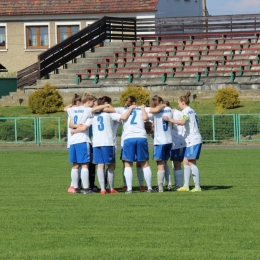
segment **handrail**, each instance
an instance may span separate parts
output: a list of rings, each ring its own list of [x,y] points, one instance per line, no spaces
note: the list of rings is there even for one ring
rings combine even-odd
[[[38,62],[18,72],[18,88],[22,88],[23,86],[35,84],[37,80],[47,75],[51,72],[54,71],[63,65],[97,45],[103,43],[106,39],[113,40],[136,40],[136,19],[132,18],[124,18],[104,17],[68,38],[52,47],[39,55],[38,56]]]

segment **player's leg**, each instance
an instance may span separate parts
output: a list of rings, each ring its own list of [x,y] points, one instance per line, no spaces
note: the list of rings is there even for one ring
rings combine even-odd
[[[188,162],[191,170],[191,172],[195,186],[195,188],[190,191],[195,192],[201,191],[200,182],[200,172],[196,164],[196,160],[199,159],[201,148],[202,144],[197,144],[193,146],[191,150],[190,148],[190,153],[188,158]]]
[[[91,158],[92,148],[90,143],[81,143],[76,145],[77,153],[77,158],[78,162],[81,166],[81,177],[83,188],[83,194],[89,194],[93,193],[91,189],[89,187],[89,163],[91,162]]]
[[[166,190],[170,191],[172,189],[171,176],[169,167],[167,161],[165,161],[164,170],[165,168],[165,173],[164,186],[164,190]]]
[[[152,192],[152,172],[150,167],[149,164],[148,160],[144,162],[142,162],[140,163],[142,167],[144,176],[147,186],[147,190],[148,192]]]
[[[144,191],[145,190],[144,183],[144,174],[143,169],[140,163],[141,162],[136,162],[136,169],[138,181],[139,183],[140,191]]]
[[[90,189],[94,192],[99,192],[100,189],[95,185],[96,168],[96,164],[95,164],[91,162],[89,165],[89,177]]]
[[[151,169],[149,165],[149,155],[148,142],[146,138],[139,138],[137,141],[137,151],[136,158],[138,162],[138,166],[140,165],[142,168],[142,173],[147,185],[147,188],[149,192],[152,190],[152,173]],[[143,187],[139,187],[143,190],[145,189]]]
[[[165,176],[165,167],[164,169],[165,163],[169,159],[170,155],[170,151],[172,144],[164,144],[162,145],[155,145],[154,148],[154,159],[157,163],[158,172],[157,173],[157,177],[159,192],[163,192],[163,183]]]
[[[127,193],[131,193],[132,191],[133,174],[132,170],[133,162],[135,161],[136,155],[137,145],[136,138],[132,138],[124,140],[123,152],[122,156],[122,160],[124,160],[124,174],[126,182],[127,188],[126,194]]]
[[[71,185],[73,188],[73,190],[67,190],[71,193],[79,193],[80,191],[78,185],[79,176],[78,173],[79,164],[77,162],[77,158],[76,149],[75,145],[70,145],[69,152],[69,158],[71,165],[72,163],[71,176]]]
[[[105,165],[109,165],[108,166],[107,176],[109,185],[110,188],[109,193],[118,193],[114,188],[114,180],[115,162],[115,147],[113,146],[103,146],[105,147],[101,147],[103,162],[104,160]]]
[[[181,161],[179,161],[175,160],[174,162],[173,160],[174,169],[174,173],[175,187],[176,189],[182,187],[183,185],[183,171],[181,167]]]
[[[104,161],[102,156],[102,152],[101,148],[103,147],[94,147],[93,150],[93,162],[98,165],[97,168],[97,174],[98,180],[100,187],[101,191],[99,192],[102,194],[106,194],[105,183],[104,168],[105,166]]]

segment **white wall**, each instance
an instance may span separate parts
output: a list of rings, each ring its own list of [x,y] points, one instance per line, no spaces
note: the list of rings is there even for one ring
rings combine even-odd
[[[193,16],[203,16],[202,0],[159,0],[158,2],[157,9],[156,18],[168,17],[172,17]]]

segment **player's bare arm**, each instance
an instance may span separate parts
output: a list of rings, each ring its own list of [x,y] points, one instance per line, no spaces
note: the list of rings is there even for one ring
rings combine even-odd
[[[168,118],[170,117],[164,116],[163,115],[163,120],[166,121],[170,122],[174,124],[181,125],[185,125],[185,124],[187,120],[183,119],[179,120],[173,119]]]
[[[129,107],[129,108],[125,113],[121,115],[120,120],[124,120],[123,121],[127,120],[131,113],[134,108],[136,108],[136,105],[132,105],[130,106]]]
[[[150,107],[150,111],[149,112],[153,114],[157,113],[164,109],[166,106],[166,104],[159,104],[158,106],[154,107]]]

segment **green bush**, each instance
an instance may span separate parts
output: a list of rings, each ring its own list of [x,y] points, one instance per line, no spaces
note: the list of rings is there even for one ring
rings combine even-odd
[[[137,86],[129,85],[126,90],[122,91],[120,95],[120,105],[123,106],[124,106],[126,100],[129,96],[133,96],[137,99],[137,103],[140,105],[144,104],[149,107],[150,93],[142,87],[141,86]]]
[[[218,90],[214,98],[214,103],[217,110],[217,112],[223,113],[225,109],[230,109],[234,108],[239,107],[240,103],[240,100],[238,91],[233,87],[230,87],[228,86]]]
[[[48,83],[46,83],[44,87],[30,94],[29,98],[28,103],[29,110],[33,113],[40,114],[52,113],[60,111],[62,111],[64,107],[63,99],[62,98],[55,86],[52,86]]]

